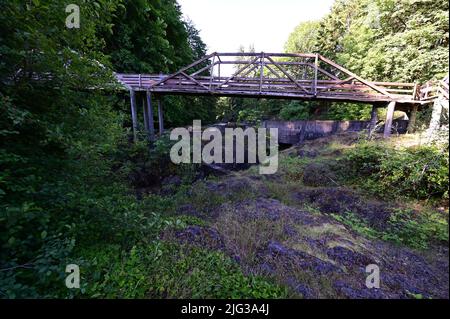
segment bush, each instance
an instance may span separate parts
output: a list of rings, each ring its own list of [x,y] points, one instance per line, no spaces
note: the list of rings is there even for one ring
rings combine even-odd
[[[448,192],[449,182],[448,178],[449,162],[448,146],[443,148],[430,145],[399,149],[395,149],[382,144],[371,142],[362,142],[353,149],[347,150],[341,162],[342,166],[346,171],[345,175],[357,183],[361,183],[374,193],[396,196],[397,195],[404,195],[420,199],[426,199],[430,198],[441,199],[448,199]]]

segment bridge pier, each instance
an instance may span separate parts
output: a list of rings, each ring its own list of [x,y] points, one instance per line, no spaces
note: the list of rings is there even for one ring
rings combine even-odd
[[[151,100],[151,92],[147,90],[146,93],[147,106],[147,110],[146,114],[148,122],[148,130],[149,140],[151,141],[155,141],[155,136],[154,119],[154,115]]]
[[[159,127],[159,131],[160,137],[163,133],[164,129],[163,116],[163,112],[162,97],[158,96],[158,115]]]
[[[372,107],[371,116],[369,127],[368,137],[370,138],[372,135],[375,129],[377,121],[378,121],[378,113],[377,115],[378,106],[374,104]]]
[[[435,99],[433,104],[431,118],[428,130],[427,131],[427,137],[430,142],[431,140],[434,132],[438,130],[439,130],[440,125],[440,121],[442,113],[442,106],[440,98],[436,98],[438,99]]]
[[[133,141],[136,142],[137,140],[138,123],[137,116],[136,99],[135,92],[134,90],[130,90],[130,94],[131,110],[132,123],[133,135]]]
[[[407,133],[410,134],[414,133],[415,129],[415,123],[417,114],[418,106],[417,104],[414,104],[409,116],[409,120],[407,129]]]
[[[395,101],[392,101],[388,104],[386,118],[384,129],[384,138],[386,138],[390,137],[391,133],[392,124],[396,103]]]

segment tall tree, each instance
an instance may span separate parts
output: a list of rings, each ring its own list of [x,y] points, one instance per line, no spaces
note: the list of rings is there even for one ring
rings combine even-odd
[[[289,36],[287,41],[284,47],[285,52],[294,53],[311,53],[315,51],[317,46],[317,42],[318,34],[320,23],[317,21],[307,21],[299,24]]]

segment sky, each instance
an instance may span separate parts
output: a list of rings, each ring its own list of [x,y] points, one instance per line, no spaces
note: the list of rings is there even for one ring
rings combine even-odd
[[[191,19],[196,27],[200,32],[201,37],[208,47],[208,53],[215,52],[237,52],[242,44],[247,49],[250,45],[254,45],[255,52],[283,52],[285,43],[289,35],[300,22],[319,19],[329,12],[334,0],[179,0],[184,17]]]

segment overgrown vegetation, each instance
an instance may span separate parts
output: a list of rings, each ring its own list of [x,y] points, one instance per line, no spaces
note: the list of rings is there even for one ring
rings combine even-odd
[[[129,111],[123,95],[112,87],[112,71],[140,73],[172,72],[204,55],[206,48],[192,22],[183,20],[177,1],[142,0],[138,1],[111,0],[75,1],[82,9],[82,27],[76,30],[65,28],[65,1],[38,1],[0,0],[0,282],[0,297],[7,298],[272,298],[306,296],[306,292],[286,288],[287,273],[298,265],[292,261],[279,267],[280,277],[249,269],[270,241],[289,241],[285,227],[293,221],[274,223],[251,216],[243,222],[235,218],[235,206],[247,200],[259,201],[261,196],[278,200],[286,205],[307,210],[308,217],[328,214],[326,210],[291,196],[303,188],[307,190],[342,186],[362,189],[367,196],[409,201],[407,206],[391,213],[386,230],[376,229],[354,211],[331,215],[342,224],[366,237],[387,240],[421,249],[448,242],[448,151],[448,146],[432,145],[398,149],[375,142],[328,145],[321,150],[309,149],[305,157],[298,154],[281,157],[279,175],[254,178],[255,167],[229,180],[205,176],[198,165],[173,165],[167,158],[172,143],[165,134],[151,146],[146,142],[131,143]],[[443,2],[415,1],[410,10],[405,1],[377,1],[381,26],[371,27],[363,17],[373,17],[374,8],[365,0],[339,1],[323,22],[299,26],[289,40],[286,51],[313,48],[369,78],[412,81],[440,77],[447,66],[441,59],[448,50],[448,5]],[[356,105],[317,105],[310,102],[227,99],[170,97],[165,100],[165,117],[169,126],[190,124],[193,119],[242,121],[257,125],[266,118],[299,119],[323,118],[342,119],[367,119],[369,108]],[[164,238],[167,232],[183,231],[191,226],[219,228],[226,245],[241,255],[242,259],[231,258],[228,250],[214,250]],[[335,297],[335,291],[324,277],[296,269],[292,279],[298,287],[298,280],[325,291],[320,297]],[[66,264],[80,264],[82,277],[80,290],[69,290],[64,285]],[[299,248],[324,259],[328,258],[324,252],[313,251],[303,242],[296,242],[290,249]],[[413,199],[425,207],[416,212],[410,208]],[[309,34],[308,43],[299,43],[297,34]],[[409,69],[404,79],[399,76],[398,68]],[[389,19],[390,14],[404,17],[399,29],[399,19]],[[318,34],[326,40],[323,44],[317,41]],[[383,65],[395,65],[394,69],[384,69]],[[422,37],[424,42],[408,41]],[[310,29],[319,25],[320,33]],[[324,233],[313,227],[310,232]],[[277,263],[274,256],[268,263]],[[444,206],[443,212],[434,208]]]
[[[448,146],[440,147],[428,145],[397,149],[384,145],[379,141],[374,142],[365,142],[358,144],[355,148],[347,150],[342,160],[342,166],[347,173],[349,178],[353,178],[356,182],[374,194],[393,197],[402,196],[408,196],[420,199],[433,199],[448,200],[449,179],[448,181],[449,159]]]

